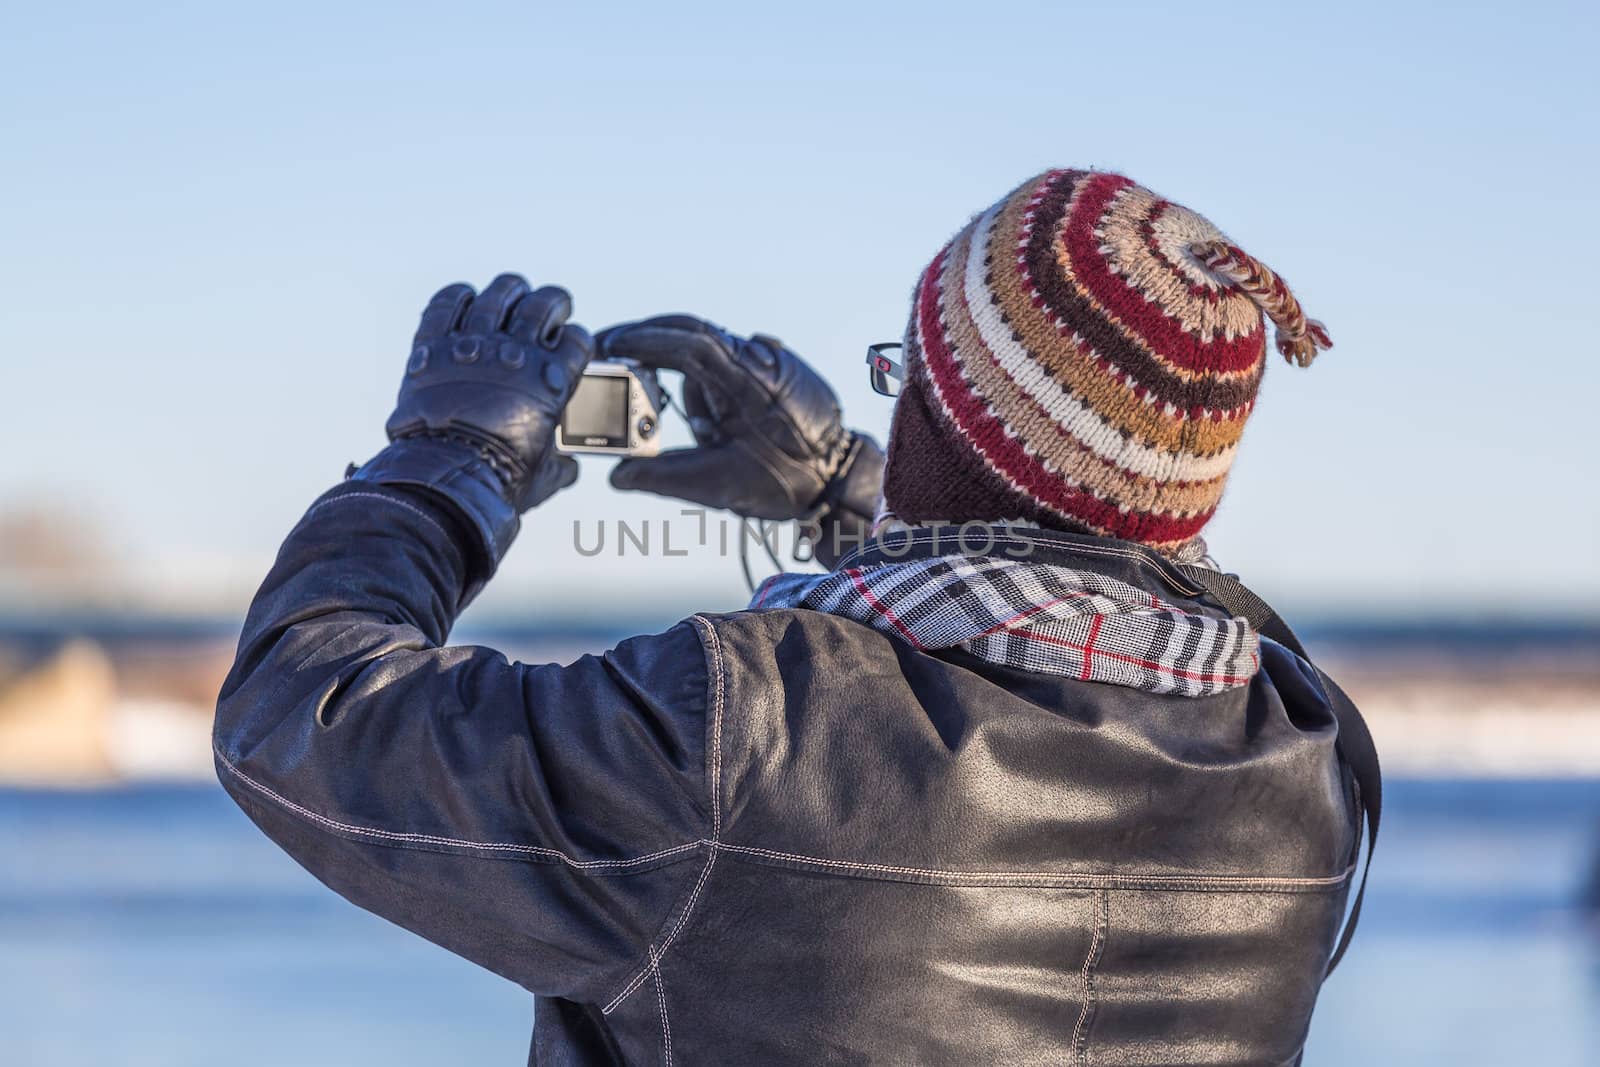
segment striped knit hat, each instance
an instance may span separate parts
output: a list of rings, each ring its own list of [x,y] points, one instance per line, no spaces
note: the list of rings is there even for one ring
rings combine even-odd
[[[1303,367],[1332,342],[1320,323],[1306,318],[1286,284],[1202,217],[1114,173],[1058,169],[1033,178],[976,218],[935,258],[918,283],[906,339],[905,380],[895,409],[884,482],[884,508],[904,522],[1029,520],[1043,526],[1139,541],[1173,554],[1194,540],[1215,511],[1265,364],[1264,315],[1276,325],[1276,348]]]

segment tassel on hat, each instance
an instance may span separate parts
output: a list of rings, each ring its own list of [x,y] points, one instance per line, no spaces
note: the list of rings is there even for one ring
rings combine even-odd
[[[1297,299],[1280,277],[1264,264],[1239,248],[1224,241],[1205,241],[1191,244],[1188,250],[1209,269],[1229,281],[1252,300],[1275,325],[1275,346],[1286,360],[1303,368],[1311,365],[1318,351],[1332,348],[1332,342],[1322,322],[1306,317]]]

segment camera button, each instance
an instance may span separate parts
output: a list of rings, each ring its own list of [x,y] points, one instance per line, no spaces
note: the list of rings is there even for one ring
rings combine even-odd
[[[645,415],[640,417],[637,423],[637,432],[641,438],[648,438],[653,435],[656,428],[656,422],[651,416]]]

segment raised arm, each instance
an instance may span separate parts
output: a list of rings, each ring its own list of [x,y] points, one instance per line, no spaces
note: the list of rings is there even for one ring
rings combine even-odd
[[[571,482],[576,468],[551,450],[552,427],[591,350],[586,334],[565,324],[570,301],[560,289],[531,290],[521,279],[502,275],[480,297],[463,285],[441,291],[423,317],[384,451],[315,503],[289,536],[248,613],[235,664],[220,695],[215,728],[216,762],[223,785],[263,830],[320,879],[349,899],[544,995],[600,1000],[638,966],[654,933],[695,879],[708,816],[704,770],[708,675],[695,622],[565,666],[513,664],[489,648],[444,646],[454,619],[510,545],[521,511]]]

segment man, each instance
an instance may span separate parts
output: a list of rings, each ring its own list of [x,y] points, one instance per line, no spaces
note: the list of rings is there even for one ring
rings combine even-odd
[[[831,572],[769,580],[750,611],[702,616],[565,666],[513,664],[489,649],[445,645],[452,622],[509,550],[522,513],[574,481],[576,464],[553,449],[553,428],[593,348],[562,291],[503,274],[483,291],[446,287],[424,311],[383,451],[322,497],[290,535],[256,600],[219,703],[216,738],[220,780],[262,829],[328,885],[352,900],[526,987],[537,996],[533,1063],[1284,1064],[1297,1060],[1337,935],[1357,853],[1361,804],[1375,817],[1376,771],[1359,719],[1266,606],[1198,560],[1265,362],[1265,317],[1284,356],[1305,365],[1328,340],[1279,279],[1200,217],[1114,174],[1054,170],[1024,184],[965,227],[920,277],[900,368],[879,348],[871,370],[882,387],[903,376],[887,452],[841,426],[833,391],[782,344],[675,315],[606,331],[603,354],[683,371],[696,448],[617,464],[612,482],[769,519],[805,519]],[[851,548],[876,519],[881,539]]]

